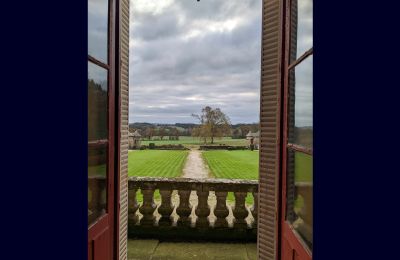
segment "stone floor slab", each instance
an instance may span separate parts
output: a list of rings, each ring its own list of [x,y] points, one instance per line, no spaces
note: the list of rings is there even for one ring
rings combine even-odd
[[[247,253],[246,248],[244,244],[213,243],[171,243],[161,242],[158,246],[152,258],[153,260],[170,259],[175,259],[179,260],[188,259],[223,259],[240,260],[247,259]]]
[[[249,260],[257,260],[257,244],[255,243],[249,243],[245,244],[247,252],[247,253]]]
[[[156,240],[137,240],[129,239],[128,242],[128,260],[147,260],[151,259],[152,254],[154,253],[160,241]]]
[[[157,240],[138,240],[128,239],[128,260],[142,260],[146,259],[157,260],[173,260],[196,259],[209,260],[207,259],[226,260],[256,260],[256,243],[226,243],[178,242],[160,242]]]

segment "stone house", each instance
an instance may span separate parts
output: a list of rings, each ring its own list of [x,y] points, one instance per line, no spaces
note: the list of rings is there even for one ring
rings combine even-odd
[[[141,136],[137,129],[135,132],[131,133],[130,132],[128,138],[129,140],[129,149],[140,149],[141,145]]]
[[[259,148],[259,142],[260,138],[259,140],[260,131],[258,131],[254,133],[253,134],[250,130],[246,136],[247,141],[248,139],[248,146],[251,147],[251,145],[254,145],[254,149],[258,150]]]

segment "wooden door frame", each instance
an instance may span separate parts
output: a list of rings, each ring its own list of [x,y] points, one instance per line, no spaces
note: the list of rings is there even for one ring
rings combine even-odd
[[[288,146],[288,131],[289,127],[288,125],[289,101],[289,71],[313,53],[312,49],[297,59],[297,62],[290,64],[291,36],[291,6],[292,0],[284,0],[284,12],[283,16],[284,24],[284,28],[283,52],[283,68],[282,72],[283,82],[282,112],[281,116],[282,120],[281,143],[281,164],[280,177],[281,175],[280,192],[281,195],[279,200],[280,209],[279,224],[280,228],[279,237],[279,248],[278,250],[280,257],[282,253],[283,239],[285,239],[292,247],[299,248],[304,248],[300,252],[296,251],[301,259],[312,259],[312,253],[299,235],[287,221],[286,216],[287,210],[286,206],[287,200],[287,169]],[[289,146],[294,150],[299,150],[302,152],[309,154],[309,150],[299,149],[294,146]]]
[[[107,69],[108,95],[107,99],[108,111],[107,132],[108,130],[107,151],[107,213],[108,222],[105,218],[101,217],[93,223],[88,226],[88,238],[93,237],[93,233],[109,228],[110,230],[110,255],[111,259],[118,259],[118,246],[115,245],[119,234],[119,224],[118,220],[119,212],[119,178],[120,174],[119,167],[119,144],[120,140],[119,135],[120,130],[119,123],[120,108],[118,100],[119,102],[118,80],[118,72],[116,60],[116,54],[119,50],[116,25],[120,18],[116,16],[117,0],[108,0],[107,43],[107,64],[99,60],[92,56],[88,55],[88,60],[94,64],[103,68]],[[101,140],[98,144],[105,144]]]

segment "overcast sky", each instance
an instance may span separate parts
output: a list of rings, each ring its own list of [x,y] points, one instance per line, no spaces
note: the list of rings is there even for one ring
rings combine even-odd
[[[159,0],[131,0],[130,35],[130,105],[129,122],[151,122],[156,123],[197,122],[190,114],[200,112],[202,107],[207,105],[221,108],[230,118],[233,123],[251,123],[259,121],[260,64],[261,26],[261,0],[228,1],[224,0]]]
[[[130,53],[130,122],[154,122],[158,123],[197,122],[190,114],[200,112],[202,107],[207,105],[221,108],[231,119],[232,123],[245,122],[258,122],[259,112],[259,103],[261,24],[261,0],[224,1],[220,0],[209,1],[183,0],[131,0]]]

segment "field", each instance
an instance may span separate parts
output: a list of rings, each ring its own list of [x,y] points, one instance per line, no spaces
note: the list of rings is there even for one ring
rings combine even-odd
[[[211,171],[215,178],[236,179],[241,179],[258,180],[258,165],[259,151],[242,150],[233,151],[219,150],[213,151],[203,151],[203,157],[205,161],[208,165]]]
[[[169,177],[180,177],[188,151],[154,150],[135,150],[129,152],[128,172],[129,176]],[[216,151],[204,151],[203,156],[213,175],[217,178],[253,179],[258,179],[258,151],[232,151],[218,150]],[[245,201],[250,204],[254,201],[251,194]],[[228,193],[228,201],[234,201],[234,197],[232,193]],[[155,198],[157,201],[160,197],[158,190],[155,193]],[[142,202],[142,196],[139,191],[137,200]]]
[[[128,168],[128,175],[131,176],[163,177],[173,178],[174,177],[178,177],[181,175],[184,164],[188,154],[188,151],[174,150],[136,150],[132,151],[129,151]]]
[[[189,151],[165,150],[135,150],[129,152],[128,175],[133,176],[164,177],[172,178],[181,176],[184,165]],[[259,151],[239,150],[234,151],[220,150],[202,151],[204,161],[208,166],[212,175],[216,178],[258,180]],[[296,181],[312,181],[312,156],[296,152],[295,155],[295,167]],[[253,198],[250,193],[246,199],[246,203],[250,206],[253,202]],[[300,196],[296,202],[296,207],[300,207],[303,203]],[[233,202],[235,197],[229,192],[227,200]],[[158,190],[155,193],[155,199],[159,201],[160,197]],[[138,201],[142,202],[142,195],[138,191]]]
[[[217,150],[215,151],[203,151],[203,157],[205,161],[208,165],[212,174],[215,178],[234,179],[239,179],[258,180],[258,164],[259,152],[246,150],[242,151],[235,151]],[[251,194],[248,194],[246,201],[247,204],[253,204],[253,198]],[[234,201],[234,196],[232,192],[228,192],[228,201]]]
[[[149,143],[155,143],[155,145],[179,144],[186,146],[202,145],[204,143],[198,138],[187,136],[181,136],[180,135],[179,140],[168,140],[168,136],[166,136],[163,140],[159,140],[158,141],[159,137],[155,137],[156,140],[144,140],[142,141],[142,145],[149,145]],[[233,139],[230,137],[225,137],[221,138],[218,138],[214,140],[214,144],[219,145],[217,144],[222,144],[238,146],[243,146],[247,144],[247,140],[245,139]]]
[[[128,176],[153,177],[163,177],[172,178],[181,176],[183,167],[187,157],[189,151],[173,150],[136,150],[132,151],[129,151],[128,158]],[[143,196],[140,191],[137,191],[137,198],[138,202],[143,202]],[[160,194],[157,189],[154,194],[155,200],[160,201]]]

